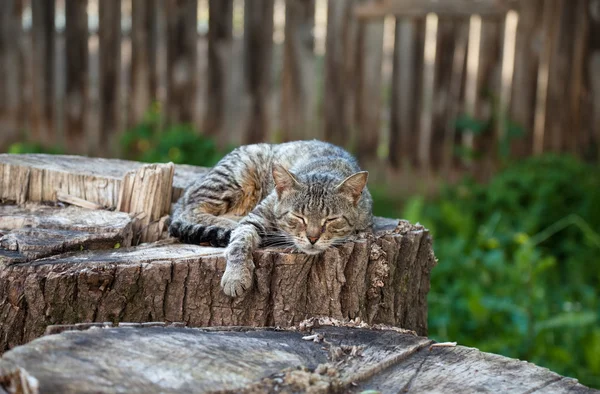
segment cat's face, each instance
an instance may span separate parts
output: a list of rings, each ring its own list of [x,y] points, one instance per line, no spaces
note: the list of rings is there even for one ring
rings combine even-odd
[[[368,175],[366,172],[360,172],[349,177],[342,182],[334,182],[323,177],[316,177],[299,181],[296,176],[280,166],[274,166],[273,175],[278,198],[275,210],[277,226],[283,233],[279,243],[276,239],[274,244],[294,246],[301,251],[308,254],[318,254],[330,247],[341,244],[354,232],[359,215],[358,201],[366,184]]]

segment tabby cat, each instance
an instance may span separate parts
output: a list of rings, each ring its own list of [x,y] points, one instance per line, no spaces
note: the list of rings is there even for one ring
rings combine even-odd
[[[231,297],[240,296],[252,287],[254,267],[251,252],[260,245],[271,245],[292,247],[310,255],[318,254],[332,246],[341,244],[352,234],[370,229],[372,224],[372,199],[366,187],[368,173],[361,170],[353,156],[341,148],[328,143],[314,140],[292,142],[280,144],[258,144],[239,147],[227,155],[200,180],[189,187],[175,207],[169,230],[171,235],[186,243],[209,243],[214,246],[225,246],[226,268],[220,284],[224,293]]]

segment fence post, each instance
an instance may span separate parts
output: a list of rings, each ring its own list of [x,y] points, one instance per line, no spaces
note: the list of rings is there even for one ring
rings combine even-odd
[[[209,135],[221,135],[224,131],[225,125],[227,88],[229,76],[229,64],[231,60],[231,55],[233,31],[233,0],[209,0],[208,62],[207,69],[207,76],[206,109],[203,128],[203,132]]]
[[[87,0],[71,0],[65,2],[66,12],[65,38],[66,52],[66,82],[65,113],[66,117],[65,128],[66,146],[68,151],[72,153],[84,153],[85,149],[86,122],[85,122],[87,102],[88,52],[88,41]]]
[[[595,147],[596,151],[590,150],[589,155],[600,161],[600,0],[590,0],[588,11],[589,31],[589,38],[586,69],[586,75],[585,77],[589,84],[590,117],[589,118],[589,136],[585,142],[586,146]]]
[[[142,121],[145,113],[156,98],[157,84],[157,49],[156,27],[157,21],[156,0],[132,0],[132,28],[131,35],[132,49],[131,72],[131,93],[129,107],[128,125],[131,127]]]
[[[288,0],[286,3],[284,56],[282,80],[282,108],[281,112],[283,133],[284,140],[293,140],[307,137],[311,132],[311,120],[315,118],[314,113],[314,91],[313,87],[315,82],[314,74],[315,58],[314,53],[314,39],[312,31],[315,25],[315,0]]]
[[[32,55],[33,59],[32,88],[33,86],[31,119],[32,131],[31,139],[46,146],[56,144],[54,129],[54,86],[55,16],[55,0],[31,0],[32,16],[32,33],[33,51]]]
[[[198,35],[196,26],[197,18],[197,0],[167,0],[166,4],[167,26],[167,112],[169,123],[191,123],[194,118],[194,112],[196,105],[196,48]]]
[[[99,71],[100,113],[99,153],[105,155],[114,151],[114,139],[119,123],[120,99],[119,95],[121,47],[121,0],[102,0],[99,4],[99,56],[100,66]]]
[[[250,101],[250,111],[246,127],[245,143],[251,143],[262,142],[269,133],[269,125],[268,102],[271,78],[273,39],[273,22],[274,0],[246,0],[244,4],[244,76]]]
[[[353,123],[353,82],[355,78],[354,70],[355,62],[354,52],[356,43],[355,36],[356,23],[353,13],[353,8],[356,3],[356,0],[329,0],[328,5],[326,46],[324,78],[324,134],[326,139],[331,142],[345,146],[351,135]]]
[[[22,93],[19,85],[20,77],[24,70],[20,66],[20,51],[19,44],[22,33],[21,28],[22,0],[4,0],[0,2],[0,74],[2,81],[0,84],[0,127],[4,136],[0,142],[0,149],[3,149],[18,139],[20,133],[19,114]]]
[[[360,160],[372,159],[376,157],[379,140],[380,126],[381,100],[382,77],[383,43],[384,21],[380,19],[375,21],[364,20],[358,22],[357,31],[356,68],[356,93],[355,118],[357,129],[356,153]]]

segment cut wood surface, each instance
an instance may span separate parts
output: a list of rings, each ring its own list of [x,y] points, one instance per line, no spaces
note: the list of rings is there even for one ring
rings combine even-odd
[[[56,201],[56,193],[61,192],[110,208],[116,207],[118,202],[121,183],[124,176],[128,171],[140,169],[145,163],[122,160],[60,155],[32,154],[15,155],[11,154],[0,154],[0,200],[14,201],[21,203],[28,201]],[[173,181],[173,201],[177,200],[185,187],[206,172],[206,168],[184,165],[176,165]]]
[[[69,331],[43,337],[6,353],[0,360],[0,388],[31,394],[52,392],[69,393],[93,392],[98,393],[181,393],[234,392],[238,393],[293,392],[325,393],[330,392],[360,392],[376,390],[381,393],[414,392],[472,393],[487,392],[504,392],[591,393],[595,391],[578,384],[574,379],[565,378],[535,365],[459,346],[442,348],[430,347],[432,340],[397,330],[323,326],[316,325],[305,330],[293,329],[289,330],[255,329],[247,327],[201,329],[167,326],[159,327],[135,325],[111,328],[109,324],[82,331]]]
[[[16,263],[20,263],[66,252],[87,249],[107,249],[131,246],[133,233],[132,228],[132,221],[126,213],[97,210],[87,210],[71,206],[64,208],[28,204],[24,206],[0,205],[0,267]]]

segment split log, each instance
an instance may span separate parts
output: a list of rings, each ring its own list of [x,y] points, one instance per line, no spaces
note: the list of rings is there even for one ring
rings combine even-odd
[[[29,201],[35,202],[50,201],[57,201],[57,191],[109,208],[117,207],[123,177],[129,170],[138,170],[144,163],[123,160],[40,154],[26,154],[20,155],[0,154],[0,200],[16,202],[20,204]],[[203,175],[208,169],[200,167],[185,165],[176,165],[173,180],[173,201],[177,200],[188,185]]]
[[[132,221],[126,213],[97,210],[86,210],[76,207],[60,208],[30,204],[22,207],[14,206],[0,206],[0,267],[16,263],[21,263],[70,251],[105,249],[131,246],[133,233],[132,228]]]
[[[374,235],[367,235],[318,256],[284,252],[276,248],[260,249],[253,254],[256,270],[254,287],[245,297],[231,299],[221,291],[220,280],[225,268],[224,249],[173,243],[148,244],[134,248],[77,251],[0,268],[0,350],[5,350],[39,337],[48,325],[111,321],[182,321],[191,326],[247,325],[252,326],[290,326],[312,316],[330,316],[336,318],[358,318],[368,323],[382,323],[411,329],[422,335],[427,333],[427,297],[431,269],[436,263],[429,234],[423,227],[386,219],[378,219]]]
[[[318,327],[309,332],[294,330],[283,331],[246,328],[193,329],[180,327],[130,327],[97,328],[84,331],[70,331],[44,337],[6,353],[0,360],[0,387],[10,391],[35,394],[49,392],[72,393],[90,392],[103,393],[146,393],[151,392],[174,393],[234,392],[238,393],[291,392],[327,393],[332,392],[357,393],[375,389],[381,393],[395,393],[402,391],[462,393],[492,392],[533,392],[541,389],[549,393],[591,393],[595,391],[568,379],[532,364],[463,347],[431,347],[431,340],[404,332],[343,327]]]

